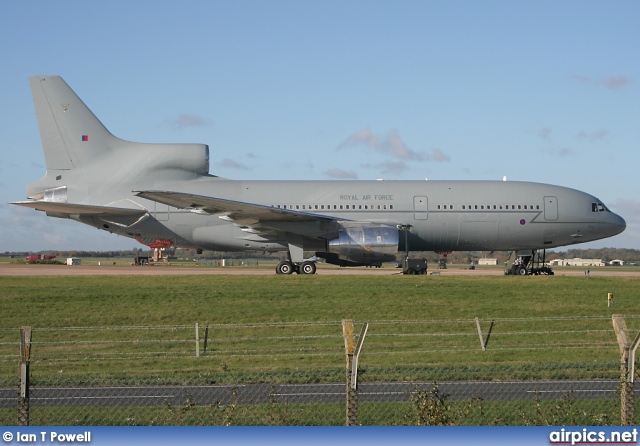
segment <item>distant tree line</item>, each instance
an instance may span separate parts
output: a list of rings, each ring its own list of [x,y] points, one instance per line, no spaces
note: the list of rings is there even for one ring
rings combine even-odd
[[[139,248],[135,248],[130,250],[97,251],[72,250],[64,251],[49,251],[51,250],[32,252],[10,252],[6,251],[1,255],[8,257],[13,257],[17,258],[24,257],[35,254],[55,254],[56,256],[61,258],[74,257],[88,258],[93,257],[132,257],[144,255],[148,253],[151,255],[152,251],[147,249],[146,250]]]
[[[571,249],[564,251],[547,251],[546,260],[579,258],[602,259],[605,263],[614,260],[622,260],[626,262],[640,262],[640,250],[621,248],[602,248],[598,249]],[[93,251],[74,250],[66,251],[12,252],[5,251],[2,256],[20,258],[33,254],[55,254],[61,258],[73,257],[88,258],[94,257],[107,258],[120,258],[124,257],[153,256],[153,250],[140,248],[136,248],[129,250]],[[240,252],[205,251],[201,254],[197,254],[195,250],[183,249],[178,248],[170,252],[170,257],[184,259],[259,259],[263,258],[280,260],[286,258],[286,253]],[[446,256],[449,263],[471,264],[482,258],[496,258],[499,264],[507,261],[511,253],[510,251],[458,251],[449,253],[445,255],[430,251],[428,252],[412,252],[411,257],[423,257],[432,262]],[[305,252],[305,257],[312,257],[315,252]],[[402,258],[404,253],[399,253],[397,258]]]
[[[640,261],[640,250],[623,248],[602,248],[598,249],[589,249],[585,250],[577,249],[570,249],[566,251],[554,253],[559,256],[553,258],[578,258],[601,259],[605,262],[608,262],[612,260],[622,260],[626,262],[636,262]]]

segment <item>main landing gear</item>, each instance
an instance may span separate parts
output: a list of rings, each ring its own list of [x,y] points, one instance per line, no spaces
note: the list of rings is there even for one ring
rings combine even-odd
[[[299,237],[292,237],[292,242],[288,243],[288,248],[289,259],[278,264],[276,268],[276,274],[282,274],[289,275],[293,273],[311,275],[316,273],[316,266],[315,262],[308,260],[304,260],[303,253],[303,248],[302,237],[298,236]]]
[[[276,270],[276,274],[286,274],[286,275],[294,273],[303,274],[309,274],[311,275],[316,273],[316,266],[315,262],[311,261],[304,261],[300,263],[294,263],[290,261],[282,261],[277,265]]]

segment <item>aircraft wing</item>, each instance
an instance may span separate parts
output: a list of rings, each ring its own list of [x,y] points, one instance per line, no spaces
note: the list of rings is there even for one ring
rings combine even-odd
[[[139,221],[148,216],[148,211],[144,209],[136,209],[90,205],[55,202],[32,200],[9,203],[15,205],[27,207],[46,212],[48,216],[53,216],[63,218],[69,218],[70,215],[76,215],[88,217],[95,217],[101,220],[121,226],[129,226]]]
[[[136,193],[137,196],[178,208],[191,210],[197,212],[209,214],[218,214],[225,219],[241,225],[253,225],[266,222],[316,222],[320,221],[333,222],[337,219],[323,215],[303,212],[250,203],[185,193],[168,191],[141,191]]]

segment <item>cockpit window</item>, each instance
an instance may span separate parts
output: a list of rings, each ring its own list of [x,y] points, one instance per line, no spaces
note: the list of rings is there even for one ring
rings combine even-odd
[[[592,212],[612,212],[604,205],[605,204],[593,202],[595,203],[592,203]]]

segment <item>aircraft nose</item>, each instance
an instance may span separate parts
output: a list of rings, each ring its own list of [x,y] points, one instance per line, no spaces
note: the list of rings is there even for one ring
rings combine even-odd
[[[620,216],[616,214],[612,213],[613,220],[611,224],[612,231],[612,235],[616,235],[622,232],[626,229],[626,221]]]

